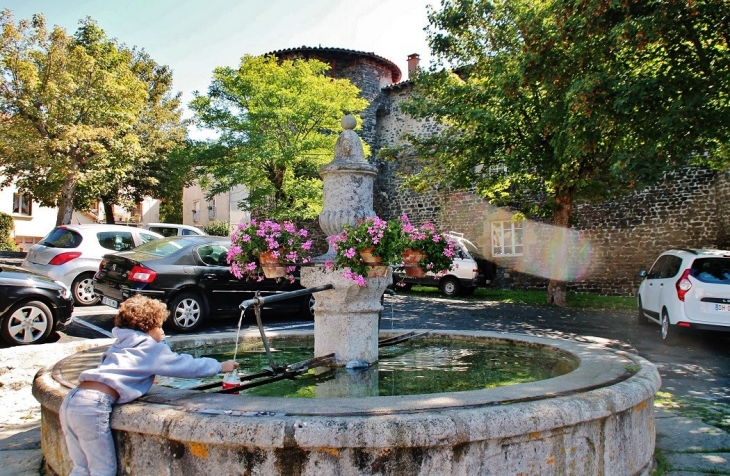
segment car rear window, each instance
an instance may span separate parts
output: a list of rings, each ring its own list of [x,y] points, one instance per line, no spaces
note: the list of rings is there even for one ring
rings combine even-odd
[[[155,240],[141,245],[134,250],[137,252],[141,252],[150,254],[161,257],[169,256],[170,255],[194,242],[194,241],[188,239],[177,237],[169,237]]]
[[[712,283],[725,284],[730,285],[730,259],[717,257],[710,258],[699,258],[694,261],[691,268],[690,275],[703,282]]]
[[[173,227],[166,227],[154,226],[147,228],[151,231],[160,234],[165,237],[176,236],[178,233],[178,229]]]
[[[62,248],[77,248],[83,240],[81,235],[71,230],[61,227],[56,227],[45,237],[41,240],[39,244],[49,247]]]

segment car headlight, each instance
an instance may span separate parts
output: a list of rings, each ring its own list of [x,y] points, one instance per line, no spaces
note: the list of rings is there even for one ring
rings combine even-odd
[[[62,298],[66,299],[70,299],[72,295],[70,290],[66,285],[61,282],[56,280],[55,283],[59,285],[59,286],[63,289],[59,290],[59,294]]]

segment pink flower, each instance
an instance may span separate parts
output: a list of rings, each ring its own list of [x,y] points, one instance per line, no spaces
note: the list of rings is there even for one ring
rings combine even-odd
[[[346,257],[351,259],[352,258],[355,256],[356,252],[354,248],[349,248],[345,253],[345,255]]]

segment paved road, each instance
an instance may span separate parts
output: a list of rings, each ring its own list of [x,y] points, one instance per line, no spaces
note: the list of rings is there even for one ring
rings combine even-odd
[[[387,296],[381,325],[384,330],[409,328],[428,329],[483,330],[587,341],[637,353],[657,365],[663,380],[663,389],[677,395],[698,397],[730,403],[730,334],[697,334],[684,336],[676,347],[666,347],[660,342],[659,325],[639,326],[634,312],[589,311],[488,302],[469,299],[450,299],[403,293],[396,296]],[[103,305],[77,309],[76,316],[108,330],[113,326],[114,311]],[[294,315],[278,315],[264,314],[263,319],[268,327],[301,326],[307,327],[313,323]],[[201,327],[200,332],[225,332],[235,330],[238,319],[220,319],[211,321]],[[102,335],[75,323],[61,336],[61,340],[76,338],[98,338]],[[255,318],[246,316],[243,321],[242,328],[255,327]]]

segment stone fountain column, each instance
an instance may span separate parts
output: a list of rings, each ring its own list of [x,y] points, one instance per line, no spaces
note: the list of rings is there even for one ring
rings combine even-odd
[[[354,361],[361,361],[371,364],[378,360],[378,315],[382,308],[380,300],[385,289],[392,281],[392,271],[389,267],[384,277],[366,277],[367,285],[362,287],[342,276],[344,269],[327,269],[323,264],[334,259],[334,251],[331,244],[328,251],[314,260],[319,266],[302,268],[300,277],[302,286],[311,287],[333,283],[334,289],[316,293],[314,337],[315,345],[315,357],[334,353],[336,364],[341,366]],[[373,200],[373,181],[378,168],[366,162],[361,141],[353,129],[356,125],[355,117],[347,115],[342,120],[343,131],[336,142],[334,158],[330,163],[320,168],[319,172],[323,180],[324,206],[319,218],[320,226],[328,237],[339,234],[346,224],[356,225],[358,221],[375,216],[372,206]]]

